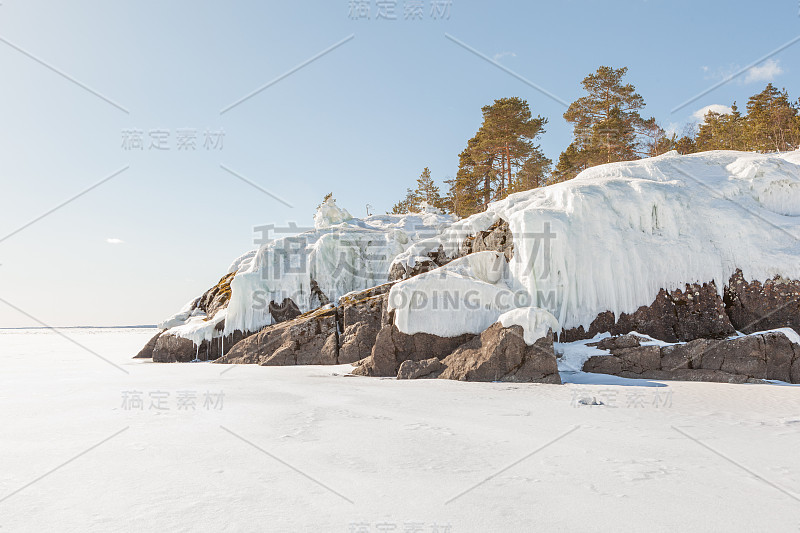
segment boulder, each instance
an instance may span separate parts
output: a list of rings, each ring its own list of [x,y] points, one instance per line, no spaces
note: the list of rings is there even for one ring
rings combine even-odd
[[[210,341],[204,339],[198,347],[192,340],[177,336],[168,332],[164,332],[157,337],[152,353],[153,362],[171,363],[176,362],[188,362],[196,360],[203,361],[212,361],[220,357],[224,350],[230,350],[239,342],[250,335],[238,331],[224,337],[219,336]],[[217,325],[216,330],[221,332],[224,321]]]
[[[463,335],[456,337],[439,337],[435,335],[424,333],[418,333],[411,335],[400,332],[394,324],[387,324],[382,326],[378,333],[370,356],[363,360],[352,372],[357,375],[380,377],[397,376],[400,365],[406,361],[423,361],[433,357],[441,359],[452,353],[456,348],[475,337],[474,335]]]
[[[650,339],[634,334],[625,334],[623,335],[608,337],[596,343],[589,343],[588,346],[594,346],[600,349],[607,350],[636,347],[641,345],[641,342]]]
[[[553,336],[552,332],[538,340],[531,347],[526,344],[523,337],[524,331],[522,327],[517,325],[506,328],[499,323],[495,323],[477,337],[461,346],[443,360],[442,364],[446,367],[439,377],[441,379],[452,379],[464,381],[501,381],[516,382],[561,383],[553,346]]]
[[[161,330],[149,340],[146,344],[142,349],[134,358],[152,358],[156,343],[158,339],[165,330]]]
[[[258,364],[266,366],[338,364],[338,335],[336,319],[336,308],[326,307],[309,312],[290,320],[269,326],[235,344],[229,352],[214,362],[221,363]]]
[[[420,361],[406,360],[401,364],[397,375],[397,379],[409,379],[432,378],[438,377],[444,367],[441,360],[436,357]]]
[[[372,326],[366,322],[358,322],[345,328],[341,336],[341,345],[339,349],[339,361],[341,364],[352,363],[363,359],[369,356],[375,343],[379,328]]]
[[[191,340],[168,333],[163,333],[157,339],[152,353],[152,357],[154,362],[170,363],[175,362],[189,362],[198,357],[199,351],[198,347]]]
[[[794,344],[782,332],[766,332],[721,340],[713,339],[697,339],[687,343],[664,346],[646,345],[629,346],[631,338],[613,342],[609,338],[597,344],[598,348],[610,350],[611,354],[607,356],[592,356],[582,367],[587,372],[610,374],[624,377],[671,380],[708,381],[735,383],[754,382],[765,380],[777,380],[792,383],[800,383],[800,345]]]
[[[148,358],[152,357],[154,362],[186,362],[196,360],[207,361],[216,359],[227,349],[253,333],[237,331],[222,338],[225,321],[216,323],[214,335],[218,335],[211,341],[203,341],[199,347],[189,340],[163,331],[150,340],[135,358]],[[206,320],[212,320],[217,312],[227,306],[230,300],[231,292],[230,284],[236,272],[224,275],[215,286],[209,289],[201,296],[192,302],[184,318],[188,317],[198,309],[206,315]],[[279,318],[285,319],[289,316],[293,317],[300,313],[296,306],[290,299],[286,299],[282,305],[270,304],[270,310],[275,309]],[[160,337],[164,337],[159,344]]]
[[[342,364],[355,362],[370,356],[375,341],[382,324],[382,318],[387,311],[388,294],[393,283],[387,283],[368,290],[350,294],[341,298],[337,313],[341,335],[339,339],[339,363]]]
[[[610,356],[596,356],[589,359],[584,365],[583,370],[587,372],[617,375],[628,374],[642,375],[647,372],[661,369],[661,355],[659,346],[650,345],[615,349]]]

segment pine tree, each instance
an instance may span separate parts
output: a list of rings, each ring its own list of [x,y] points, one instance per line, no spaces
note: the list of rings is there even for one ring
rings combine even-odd
[[[596,72],[586,77],[581,83],[587,94],[572,103],[564,114],[564,118],[573,125],[574,141],[560,157],[551,181],[562,181],[570,179],[586,168],[599,164],[636,159],[641,155],[648,155],[651,149],[641,138],[653,135],[655,123],[652,119],[644,120],[639,112],[645,105],[644,100],[635,90],[632,84],[623,84],[622,79],[627,73],[627,67],[616,69],[602,65]]]
[[[719,150],[748,150],[748,145],[745,138],[746,120],[741,114],[734,101],[731,114],[722,114],[710,111],[704,116],[704,121],[700,126],[695,142],[698,151]]]
[[[683,136],[678,138],[673,141],[673,146],[676,151],[681,155],[685,155],[697,152],[697,147],[694,136]]]
[[[446,201],[441,195],[440,190],[431,177],[431,170],[426,166],[417,181],[417,187],[414,193],[415,206],[417,209],[421,208],[423,201],[430,206],[442,210],[446,209]]]
[[[534,118],[526,101],[516,97],[498,99],[491,105],[482,107],[483,118],[482,131],[483,150],[492,156],[492,162],[496,167],[492,173],[496,181],[493,199],[500,199],[506,196],[514,185],[514,170],[518,172],[530,158],[534,158],[534,162],[546,159],[538,146],[534,145],[535,140],[544,133],[544,129],[547,119],[540,116]],[[533,164],[529,166],[529,171],[538,167]]]
[[[523,164],[509,188],[509,192],[513,193],[542,187],[547,185],[547,180],[553,162],[538,152],[531,155]]]
[[[697,125],[693,123],[690,123],[685,125],[680,137],[674,136],[673,141],[673,149],[677,150],[682,155],[694,153],[698,151],[697,149],[696,138],[698,133],[698,129]]]
[[[644,150],[641,155],[648,157],[653,157],[661,155],[671,150],[675,149],[675,145],[677,141],[677,136],[675,133],[669,138],[664,130],[656,121],[654,117],[645,121],[643,129],[643,134],[644,140],[643,144]]]
[[[459,167],[455,178],[449,181],[449,190],[448,197],[453,213],[460,217],[466,217],[482,211],[484,204],[482,187],[484,180],[482,173],[486,171],[486,167],[475,160],[478,155],[477,147],[480,141],[478,134],[468,141],[467,147],[459,155]]]
[[[431,170],[426,166],[417,180],[417,186],[415,190],[407,189],[405,198],[393,206],[391,214],[406,214],[420,211],[424,202],[430,206],[443,210],[447,210],[447,200],[441,196],[440,190],[431,177]]]
[[[590,166],[589,162],[590,158],[590,148],[579,149],[577,142],[573,141],[561,155],[555,169],[550,178],[549,183],[557,183],[566,181],[573,178]]]
[[[780,91],[770,83],[762,92],[750,97],[747,104],[746,141],[748,149],[764,152],[773,151],[786,151],[795,149],[798,145],[797,124],[798,108],[790,102],[787,90]]]
[[[482,108],[483,122],[475,136],[468,141],[467,147],[459,156],[459,170],[455,179],[449,182],[450,188],[449,197],[457,216],[466,216],[484,210],[490,202],[504,198],[510,193],[540,186],[545,180],[551,164],[535,142],[543,133],[547,119],[541,116],[533,117],[527,102],[519,98],[501,98]]]
[[[392,207],[391,214],[406,214],[414,210],[414,193],[411,189],[407,189],[405,198],[397,203]]]

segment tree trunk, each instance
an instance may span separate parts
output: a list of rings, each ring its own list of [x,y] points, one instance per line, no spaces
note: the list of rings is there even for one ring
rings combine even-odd
[[[512,180],[511,164],[510,149],[510,148],[507,142],[506,145],[506,158],[508,169],[508,181],[507,181],[509,190],[511,188]]]
[[[500,182],[498,192],[498,197],[502,197],[503,192],[504,188],[505,172],[505,153],[501,151],[501,167]]]

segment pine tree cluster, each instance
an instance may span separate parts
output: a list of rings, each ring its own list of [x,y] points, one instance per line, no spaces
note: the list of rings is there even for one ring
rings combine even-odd
[[[721,149],[766,152],[800,149],[800,100],[792,102],[786,90],[779,90],[771,84],[748,100],[744,116],[733,102],[731,113],[708,112],[699,126],[689,123],[681,134],[668,135],[654,118],[645,118],[640,114],[646,103],[632,84],[623,81],[628,69],[603,66],[582,81],[581,85],[586,94],[571,104],[562,117],[573,126],[573,141],[560,155],[556,166],[543,153],[536,141],[545,133],[546,117],[533,116],[526,100],[515,97],[499,99],[482,108],[483,122],[460,155],[456,177],[445,181],[448,188],[447,196],[442,196],[426,166],[414,190],[407,189],[406,197],[395,205],[391,212],[397,214],[419,211],[423,203],[465,217],[485,210],[490,202],[502,199],[510,194],[572,179],[585,169],[597,165],[655,156],[674,150],[682,154]]]

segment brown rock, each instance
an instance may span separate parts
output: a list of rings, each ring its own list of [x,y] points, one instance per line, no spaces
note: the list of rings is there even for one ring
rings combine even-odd
[[[480,232],[470,239],[469,243],[464,242],[469,247],[470,253],[484,251],[496,251],[504,254],[508,262],[512,259],[514,247],[513,242],[513,237],[508,224],[505,220],[500,219],[484,231]]]
[[[210,342],[205,340],[198,346],[192,341],[166,332],[160,335],[156,341],[152,354],[153,362],[188,362],[196,360],[203,361],[213,361],[221,356],[223,350],[229,350],[238,342],[250,336],[239,331],[224,337],[216,337]]]
[[[204,311],[209,319],[213,317],[219,310],[226,307],[230,299],[231,293],[230,283],[236,273],[229,273],[222,277],[216,285],[207,291],[198,299],[193,307],[198,308]]]
[[[800,348],[794,345],[784,334],[773,332],[762,334],[765,346],[766,365],[765,378],[771,380],[777,380],[789,383],[792,383],[792,365],[795,358],[795,348]]]
[[[698,339],[688,343],[666,346],[661,349],[661,368],[668,372],[680,369],[697,369],[702,368],[702,354],[706,353],[711,347],[715,345],[718,341],[710,339]]]
[[[344,333],[340,336],[342,343],[339,352],[339,364],[353,363],[367,357],[371,354],[379,329],[364,322],[358,322],[345,328]]]
[[[720,370],[727,373],[762,378],[766,378],[766,360],[764,339],[760,336],[749,336],[712,343],[708,350],[701,355],[701,369]]]
[[[165,363],[178,362],[188,362],[194,360],[198,355],[199,350],[193,341],[168,333],[164,333],[158,337],[152,353],[153,361]]]
[[[606,350],[610,350],[624,348],[628,348],[640,346],[641,342],[647,340],[646,338],[632,334],[608,337],[596,343],[589,343],[588,346],[595,346],[600,349]]]
[[[420,361],[406,360],[401,364],[397,375],[397,379],[407,379],[436,378],[444,367],[439,359],[435,357]]]
[[[723,338],[734,334],[735,330],[726,313],[723,300],[718,295],[715,284],[711,282],[702,284],[687,284],[684,290],[679,289],[669,292],[662,289],[650,305],[641,307],[632,314],[622,314],[618,319],[609,311],[599,314],[591,324],[588,332],[582,327],[567,330],[560,337],[565,342],[590,338],[598,333],[609,332],[613,335],[619,335],[635,331],[666,342],[685,342],[700,338]]]
[[[625,373],[640,375],[648,371],[661,369],[660,346],[649,345],[614,349],[610,356],[593,356],[585,363],[583,369],[587,372],[600,373],[618,375]]]
[[[800,383],[800,346],[796,345],[792,345],[794,353],[794,358],[791,366],[790,373],[790,383]]]
[[[337,341],[336,309],[332,308],[322,308],[302,315],[292,320],[272,325],[238,343],[223,357],[216,361],[220,363],[255,363],[272,366],[307,364],[337,364]]]
[[[379,377],[396,376],[400,365],[407,360],[418,361],[429,359],[433,357],[442,358],[453,352],[457,347],[473,338],[473,335],[463,335],[451,338],[444,338],[425,333],[420,333],[409,335],[400,332],[395,325],[384,325],[378,333],[370,356],[363,361],[352,373],[359,375]]]
[[[279,323],[291,320],[301,315],[301,312],[295,302],[290,298],[284,298],[280,304],[273,301],[270,302],[269,307],[269,311],[275,323]]]
[[[757,383],[763,381],[740,375],[732,374],[717,370],[699,369],[679,369],[674,371],[658,370],[646,372],[645,374],[625,373],[621,373],[619,377],[650,379],[669,381],[677,381],[710,382],[739,384],[746,383]]]
[[[134,358],[152,358],[155,347],[157,341],[160,336],[165,330],[161,330],[149,340],[146,344]]]
[[[315,279],[310,279],[311,304],[311,308],[315,309],[319,307],[325,306],[331,303],[329,298],[327,296],[321,289]]]
[[[339,364],[351,363],[365,358],[370,355],[378,333],[381,327],[382,317],[387,306],[389,290],[393,284],[388,283],[381,286],[346,297],[341,299],[338,314],[340,318],[340,327],[343,331],[340,337]]]
[[[699,381],[712,381],[732,383],[757,382],[764,380],[778,380],[786,382],[800,382],[799,364],[800,346],[794,344],[783,334],[776,331],[757,335],[752,335],[721,340],[709,339],[698,339],[687,343],[661,347],[653,346],[643,346],[624,348],[612,348],[610,356],[594,356],[584,364],[583,370],[587,372],[603,373],[629,377]]]
[[[725,290],[724,299],[728,316],[737,330],[747,334],[760,331],[785,327],[790,327],[800,334],[800,281],[776,277],[763,283],[756,281],[746,281],[741,270],[737,270],[731,278]]]
[[[441,245],[434,251],[428,252],[428,259],[418,262],[411,266],[407,267],[398,263],[391,264],[388,281],[403,280],[433,270],[454,260],[474,252],[487,251],[496,251],[504,254],[508,262],[512,259],[514,251],[513,237],[508,224],[505,220],[499,219],[485,230],[466,237],[460,248],[459,252],[452,257],[448,256]]]
[[[459,347],[441,362],[446,368],[438,378],[466,381],[498,381],[560,383],[555,354],[553,350],[553,338],[552,334],[540,339],[532,347],[526,344],[523,337],[524,331],[522,327],[517,325],[506,328],[496,322],[479,336]]]

